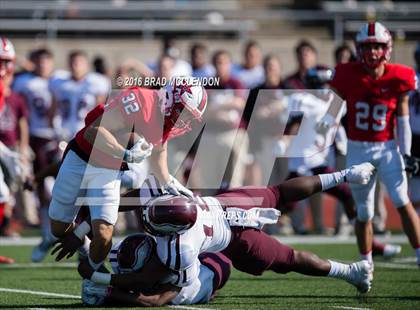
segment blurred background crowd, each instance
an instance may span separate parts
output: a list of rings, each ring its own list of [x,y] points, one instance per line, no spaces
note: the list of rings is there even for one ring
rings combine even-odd
[[[26,164],[26,179],[43,174],[48,165],[60,160],[60,142],[69,140],[83,125],[86,114],[98,103],[104,103],[111,90],[133,85],[117,85],[117,77],[172,77],[177,76],[218,77],[221,82],[210,91],[206,122],[215,126],[203,142],[204,152],[210,155],[193,170],[194,148],[182,139],[176,139],[170,146],[170,167],[182,167],[176,171],[179,179],[194,189],[203,189],[202,180],[210,177],[221,160],[219,155],[228,152],[228,164],[219,187],[275,184],[289,177],[317,173],[317,168],[342,169],[345,165],[345,121],[341,133],[320,162],[299,164],[280,155],[279,144],[263,138],[276,136],[268,126],[261,126],[264,131],[255,137],[247,133],[246,128],[251,114],[262,124],[268,124],[288,107],[284,100],[295,90],[327,87],[328,79],[319,82],[320,73],[331,76],[334,65],[357,60],[351,38],[364,21],[378,19],[392,30],[394,41],[393,61],[420,68],[420,46],[415,44],[420,35],[420,5],[415,1],[284,1],[280,0],[248,1],[167,0],[159,1],[0,1],[0,36],[9,38],[15,47],[16,57],[13,70],[4,79],[6,105],[0,112],[0,141],[10,149],[20,153]],[[289,233],[348,234],[352,229],[343,213],[341,203],[350,203],[345,192],[333,194],[337,200],[321,194],[290,208],[291,212],[281,218],[279,225],[267,228],[272,233]],[[46,178],[36,190],[26,190],[25,179],[12,185],[6,174],[5,179],[12,192],[0,225],[0,236],[20,236],[27,227],[48,229],[47,211],[53,178]],[[384,189],[379,183],[377,190],[377,203],[374,225],[376,233],[386,233],[388,229],[400,229]],[[127,216],[119,218],[118,230],[135,229],[135,223]],[[414,92],[411,100],[413,113],[420,114],[420,95]],[[268,158],[278,156],[273,168],[263,164]],[[419,125],[412,124],[413,136],[420,136]],[[411,197],[418,211],[420,206],[419,195]],[[314,85],[312,78],[319,78]]]

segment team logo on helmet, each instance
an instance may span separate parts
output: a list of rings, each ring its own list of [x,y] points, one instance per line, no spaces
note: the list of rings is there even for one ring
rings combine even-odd
[[[0,37],[0,77],[4,76],[7,72],[9,74],[14,72],[14,64],[15,58],[16,56],[14,47],[12,43],[9,39],[2,37]]]
[[[129,236],[122,241],[117,250],[116,258],[114,258],[115,262],[110,259],[113,269],[118,269],[119,272],[123,273],[127,273],[140,270],[147,263],[151,256],[155,247],[155,242],[152,236],[142,233],[138,233]],[[112,249],[111,254],[116,250]]]

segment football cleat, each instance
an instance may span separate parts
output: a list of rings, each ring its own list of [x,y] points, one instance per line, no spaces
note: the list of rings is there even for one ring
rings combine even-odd
[[[370,291],[373,279],[373,274],[371,265],[365,260],[350,264],[350,273],[347,282],[353,285],[357,288],[360,293],[366,293]]]
[[[41,262],[47,255],[49,251],[52,247],[54,245],[54,241],[52,239],[51,241],[49,240],[43,239],[40,244],[33,248],[31,258],[32,262]]]
[[[108,288],[107,286],[98,284],[89,280],[85,279],[84,279],[82,283],[82,300],[85,305],[94,306],[99,306],[104,304],[106,296],[107,296]]]
[[[385,259],[389,259],[392,258],[401,253],[402,247],[398,245],[386,244],[384,248],[384,250],[382,255]]]
[[[360,164],[351,166],[347,171],[346,176],[346,181],[350,183],[358,184],[362,184],[363,185],[368,183],[375,170],[375,168],[371,163],[367,162]]]

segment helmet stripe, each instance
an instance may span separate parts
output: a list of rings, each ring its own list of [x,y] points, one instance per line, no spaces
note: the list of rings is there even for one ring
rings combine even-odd
[[[375,23],[369,23],[368,26],[368,36],[375,36]]]

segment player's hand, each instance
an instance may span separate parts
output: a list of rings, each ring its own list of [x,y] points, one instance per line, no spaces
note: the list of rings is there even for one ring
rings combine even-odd
[[[168,183],[167,183],[163,186],[165,190],[169,192],[171,194],[179,196],[182,195],[188,197],[193,197],[193,192],[184,186],[175,178],[171,175],[170,174],[170,179]]]
[[[405,164],[405,169],[407,173],[408,173],[410,177],[418,174],[419,172],[420,159],[416,157],[408,155],[405,155],[403,156]]]
[[[336,121],[334,117],[330,114],[326,113],[321,120],[317,123],[315,128],[317,132],[318,133],[324,136],[327,134],[330,129],[336,125]]]
[[[79,239],[73,232],[68,234],[63,238],[59,239],[56,243],[56,245],[51,254],[52,255],[56,255],[54,254],[58,253],[55,259],[57,261],[59,261],[65,258],[67,259],[73,256],[75,252],[79,249],[79,247],[83,245],[83,240]]]
[[[131,149],[125,151],[123,159],[128,163],[139,163],[149,157],[152,153],[153,148],[153,144],[152,143],[148,143],[142,136],[133,146]]]
[[[94,271],[94,270],[89,263],[88,259],[84,259],[79,261],[78,272],[79,274],[82,278],[90,280]]]

